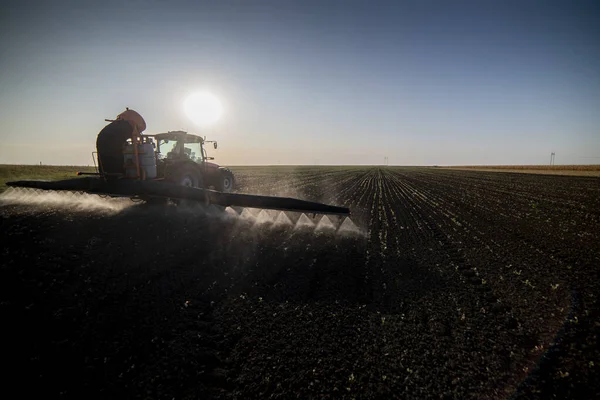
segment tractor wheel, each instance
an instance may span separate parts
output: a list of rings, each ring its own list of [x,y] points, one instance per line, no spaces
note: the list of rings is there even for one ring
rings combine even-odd
[[[202,176],[200,172],[196,169],[192,167],[188,166],[184,166],[172,174],[167,180],[171,182],[178,185],[191,187],[198,188],[204,188],[204,181]],[[181,199],[171,199],[175,204],[182,205],[191,205],[198,204],[194,201],[188,201]]]
[[[233,191],[234,187],[234,177],[232,173],[228,171],[221,171],[220,178],[219,176],[219,180],[217,183],[217,190],[223,192],[227,193],[231,193]]]
[[[204,183],[201,175],[196,169],[186,166],[176,171],[169,179],[170,182],[184,186],[199,188],[204,188]]]

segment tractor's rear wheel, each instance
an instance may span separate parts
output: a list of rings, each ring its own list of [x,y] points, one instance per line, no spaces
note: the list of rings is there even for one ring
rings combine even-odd
[[[184,166],[173,173],[168,179],[169,182],[183,186],[198,188],[203,188],[204,184],[202,176],[200,172],[196,169],[192,167],[188,166]]]
[[[220,192],[230,193],[233,191],[234,187],[234,177],[232,173],[228,171],[221,171],[221,172],[217,186],[217,190],[222,191]]]
[[[201,173],[197,169],[190,166],[184,166],[176,171],[168,177],[167,181],[178,185],[196,188],[204,188],[204,181]],[[184,204],[185,200],[179,199],[172,199],[173,202],[177,204]]]

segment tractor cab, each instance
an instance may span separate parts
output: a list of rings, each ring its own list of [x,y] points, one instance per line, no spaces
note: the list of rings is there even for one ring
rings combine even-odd
[[[234,181],[232,172],[228,169],[208,161],[215,159],[206,155],[205,143],[212,143],[215,150],[218,146],[216,141],[207,141],[202,137],[182,131],[171,131],[152,135],[144,135],[154,139],[156,146],[155,150],[157,175],[160,178],[180,182],[191,182],[192,186],[201,185],[207,188],[211,187],[224,192],[232,192]]]
[[[156,152],[157,156],[157,161],[162,161],[166,162],[173,161],[183,161],[188,160],[200,164],[207,160],[215,159],[207,156],[204,146],[205,141],[202,137],[188,133],[184,131],[172,131],[170,132],[152,135],[155,139],[157,144]],[[217,148],[217,143],[214,141],[214,148]]]

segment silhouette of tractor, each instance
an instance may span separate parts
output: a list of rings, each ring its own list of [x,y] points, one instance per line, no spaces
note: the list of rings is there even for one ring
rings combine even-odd
[[[92,175],[87,177],[55,181],[23,181],[7,182],[7,186],[60,191],[72,191],[144,200],[149,203],[164,204],[170,199],[179,205],[182,199],[225,207],[230,206],[296,211],[317,214],[350,215],[349,208],[290,198],[233,193],[235,182],[233,173],[228,169],[211,162],[213,158],[206,155],[205,143],[213,143],[213,147],[217,150],[217,141],[207,141],[202,137],[182,131],[174,131],[150,135],[140,134],[147,128],[144,119],[134,110],[126,109],[102,129],[98,135],[96,143],[98,163],[98,173],[77,172],[77,175]]]
[[[207,141],[202,137],[181,131],[170,132],[145,136],[155,140],[155,150],[157,177],[179,185],[201,188],[213,189],[221,192],[230,193],[234,190],[234,175],[228,168],[222,167],[210,161],[215,159],[212,157],[208,157],[205,148],[205,143],[213,143],[213,148],[217,149],[217,141]]]

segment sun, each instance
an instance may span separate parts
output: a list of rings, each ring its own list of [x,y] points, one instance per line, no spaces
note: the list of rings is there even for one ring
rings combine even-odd
[[[204,91],[200,92],[194,93],[187,97],[184,103],[184,110],[189,119],[199,126],[208,126],[217,122],[221,117],[223,113],[223,108],[222,104],[218,98],[209,92]]]

